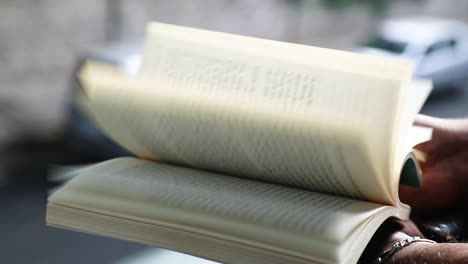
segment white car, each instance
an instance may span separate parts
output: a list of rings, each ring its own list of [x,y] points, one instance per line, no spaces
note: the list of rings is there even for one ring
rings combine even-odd
[[[401,58],[411,60],[415,63],[414,78],[423,78],[432,79],[435,89],[439,90],[442,88],[458,86],[464,83],[468,76],[468,27],[464,24],[460,22],[451,20],[431,18],[408,18],[404,19],[395,19],[384,21],[380,27],[377,35],[373,39],[357,50],[357,52],[367,54]]]

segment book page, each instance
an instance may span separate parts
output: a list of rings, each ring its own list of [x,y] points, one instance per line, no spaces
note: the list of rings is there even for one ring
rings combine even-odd
[[[397,137],[394,153],[393,171],[387,179],[390,183],[386,184],[391,187],[392,196],[398,198],[398,193],[399,173],[408,154],[417,144],[430,140],[432,136],[432,129],[416,126],[413,125],[414,119],[422,108],[424,103],[429,96],[432,90],[432,80],[420,79],[418,80],[412,80],[409,85],[409,88],[403,101],[402,110],[398,119],[397,131],[394,136]]]
[[[386,208],[381,205],[270,184],[168,165],[144,161],[132,158],[121,158],[92,167],[75,178],[49,198],[49,203],[147,223],[159,225],[225,239],[286,254],[292,254],[308,259],[312,257],[333,262],[342,263],[351,248],[341,248],[345,243],[349,247],[357,243],[349,239],[360,235],[357,230],[361,231],[373,216]],[[361,252],[370,237],[371,233],[365,241],[361,241]],[[407,213],[394,216],[407,217]]]
[[[386,179],[391,171],[392,150],[396,140],[393,136],[403,87],[409,77],[410,65],[399,61],[384,60],[348,53],[255,39],[158,24],[153,24],[149,29],[141,74],[133,80],[87,71],[82,76],[88,85],[96,119],[101,126],[120,143],[142,157],[161,160],[171,163],[288,185],[317,191],[390,204],[395,203]]]

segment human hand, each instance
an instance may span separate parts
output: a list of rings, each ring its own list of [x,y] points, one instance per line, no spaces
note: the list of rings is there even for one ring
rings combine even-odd
[[[365,264],[374,263],[375,260],[385,252],[391,248],[395,243],[411,236],[416,236],[423,237],[422,233],[412,221],[403,221],[391,218],[384,222],[374,235],[363,253],[359,261],[359,264]]]
[[[426,161],[420,163],[423,174],[420,189],[402,185],[400,187],[400,198],[404,203],[409,204],[416,215],[432,212],[466,207],[465,199],[468,198],[465,188],[468,183],[468,119],[442,119],[422,115],[418,115],[415,122],[416,125],[433,128],[433,135],[431,140],[418,145],[415,148],[425,153],[426,157]]]
[[[388,264],[411,264],[415,263],[438,264],[442,263],[447,264],[468,264],[468,243],[442,243],[436,244],[424,242],[417,242],[402,248],[383,263]],[[374,263],[382,254],[388,250],[397,242],[412,236],[424,237],[412,221],[403,221],[391,218],[384,222],[374,235],[362,255],[358,263],[361,264],[367,264]]]

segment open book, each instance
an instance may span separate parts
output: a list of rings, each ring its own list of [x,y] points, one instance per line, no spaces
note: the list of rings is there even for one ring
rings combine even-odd
[[[79,76],[84,88],[80,98],[81,104],[104,132],[140,158],[120,158],[78,170],[76,176],[50,197],[47,209],[47,224],[56,226],[153,245],[227,263],[355,263],[378,227],[389,217],[408,219],[410,208],[399,201],[398,188],[401,174],[404,182],[418,185],[419,166],[412,152],[413,146],[430,138],[431,131],[412,126],[413,120],[429,93],[432,85],[426,81],[411,81],[412,67],[409,62],[371,57],[352,53],[240,36],[157,23],[151,23],[148,27],[142,66],[137,76],[130,76],[103,64],[89,62]]]

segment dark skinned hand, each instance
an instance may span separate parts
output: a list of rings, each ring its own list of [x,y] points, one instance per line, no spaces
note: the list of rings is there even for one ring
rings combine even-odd
[[[445,210],[465,208],[468,190],[464,190],[468,185],[468,119],[441,119],[422,115],[418,115],[415,122],[416,125],[433,128],[433,135],[431,140],[418,145],[416,148],[424,153],[426,157],[426,161],[420,163],[423,174],[420,188],[416,188],[400,185],[400,199],[405,203],[411,205],[413,214],[418,215],[437,212]]]
[[[416,148],[425,154],[425,161],[420,163],[422,171],[421,188],[416,188],[400,185],[400,199],[412,207],[412,216],[421,217],[430,213],[442,212],[448,210],[467,208],[468,190],[464,190],[468,185],[468,119],[441,119],[422,115],[418,115],[414,124],[433,129],[432,140],[419,144]],[[423,236],[415,224],[411,221],[402,221],[394,219],[388,219],[379,229],[372,239],[362,256],[359,263],[371,263],[380,255],[395,243],[409,236]],[[451,244],[423,245],[415,245],[406,252],[401,253],[389,261],[393,263],[410,263],[412,258],[424,260],[424,263],[463,263],[466,258],[464,254],[468,248],[463,244]],[[455,258],[454,262],[447,258],[438,259],[437,256],[442,256],[446,253],[453,251],[450,255]],[[417,253],[428,249],[431,250],[422,255]],[[456,259],[458,253],[462,253],[460,258]]]

